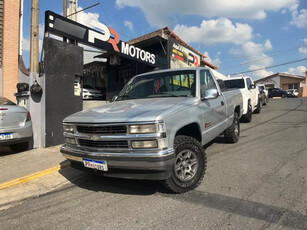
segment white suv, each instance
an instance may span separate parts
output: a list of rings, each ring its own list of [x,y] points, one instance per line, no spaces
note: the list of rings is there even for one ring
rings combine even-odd
[[[250,77],[235,77],[224,80],[226,88],[237,88],[241,91],[243,99],[243,113],[242,120],[248,122],[250,122],[252,118],[252,114],[253,112],[258,113],[260,113],[262,107],[262,103],[260,103],[259,95],[259,91]]]

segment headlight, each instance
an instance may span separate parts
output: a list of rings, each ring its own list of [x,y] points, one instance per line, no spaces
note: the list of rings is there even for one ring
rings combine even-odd
[[[159,124],[155,124],[141,125],[131,125],[130,128],[130,133],[133,134],[138,134],[151,133],[155,133],[159,132],[160,133],[165,131],[164,126],[164,124],[160,123]]]
[[[65,132],[74,133],[74,126],[70,124],[63,124],[63,131]]]

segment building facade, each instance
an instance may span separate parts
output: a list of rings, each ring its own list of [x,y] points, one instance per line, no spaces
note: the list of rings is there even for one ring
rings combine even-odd
[[[255,84],[264,84],[266,88],[280,88],[284,90],[293,89],[297,89],[299,92],[299,96],[302,97],[307,97],[307,87],[306,83],[307,73],[306,71],[306,76],[297,75],[285,73],[279,73],[278,71],[278,73],[271,75],[261,79],[255,81]]]
[[[13,101],[16,101],[14,94],[16,91],[16,86],[18,82],[18,75],[19,35],[19,24],[20,0],[0,0],[0,84],[0,95],[8,98]]]

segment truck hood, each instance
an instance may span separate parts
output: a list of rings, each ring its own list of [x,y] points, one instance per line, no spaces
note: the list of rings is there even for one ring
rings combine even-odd
[[[65,122],[88,123],[93,123],[126,122],[152,121],[162,119],[166,116],[171,114],[177,111],[190,106],[196,102],[196,98],[191,98],[180,97],[176,98],[160,98],[148,99],[128,100],[115,102],[105,105],[97,107],[84,111],[73,114],[63,120]]]

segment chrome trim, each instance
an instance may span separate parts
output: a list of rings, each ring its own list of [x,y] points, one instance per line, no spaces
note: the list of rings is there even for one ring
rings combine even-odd
[[[69,124],[77,126],[109,126],[114,126],[119,125],[117,126],[123,125],[121,126],[128,125],[133,125],[148,124],[152,124],[163,123],[163,120],[159,120],[157,121],[143,121],[137,122],[124,122],[115,123],[117,122],[111,123],[81,123],[67,122],[63,122],[63,124]]]
[[[139,134],[119,135],[105,135],[93,134],[75,133],[76,134],[64,132],[64,136],[70,138],[74,138],[92,140],[131,140],[150,139],[164,138],[166,133],[159,133],[143,134]]]
[[[64,157],[70,160],[81,162],[83,162],[83,161],[82,157],[77,157],[62,153],[63,157]]]
[[[133,158],[138,157],[145,157],[149,158],[160,157],[166,157],[174,154],[176,150],[172,149],[168,149],[163,151],[155,152],[135,152],[137,151],[131,152],[125,152],[127,153],[119,152],[103,152],[105,153],[99,152],[93,152],[85,150],[78,149],[72,148],[68,146],[63,146],[62,145],[61,150],[77,154],[81,154],[89,156],[98,157],[129,157]],[[75,157],[66,153],[62,153],[65,158],[66,156]]]

